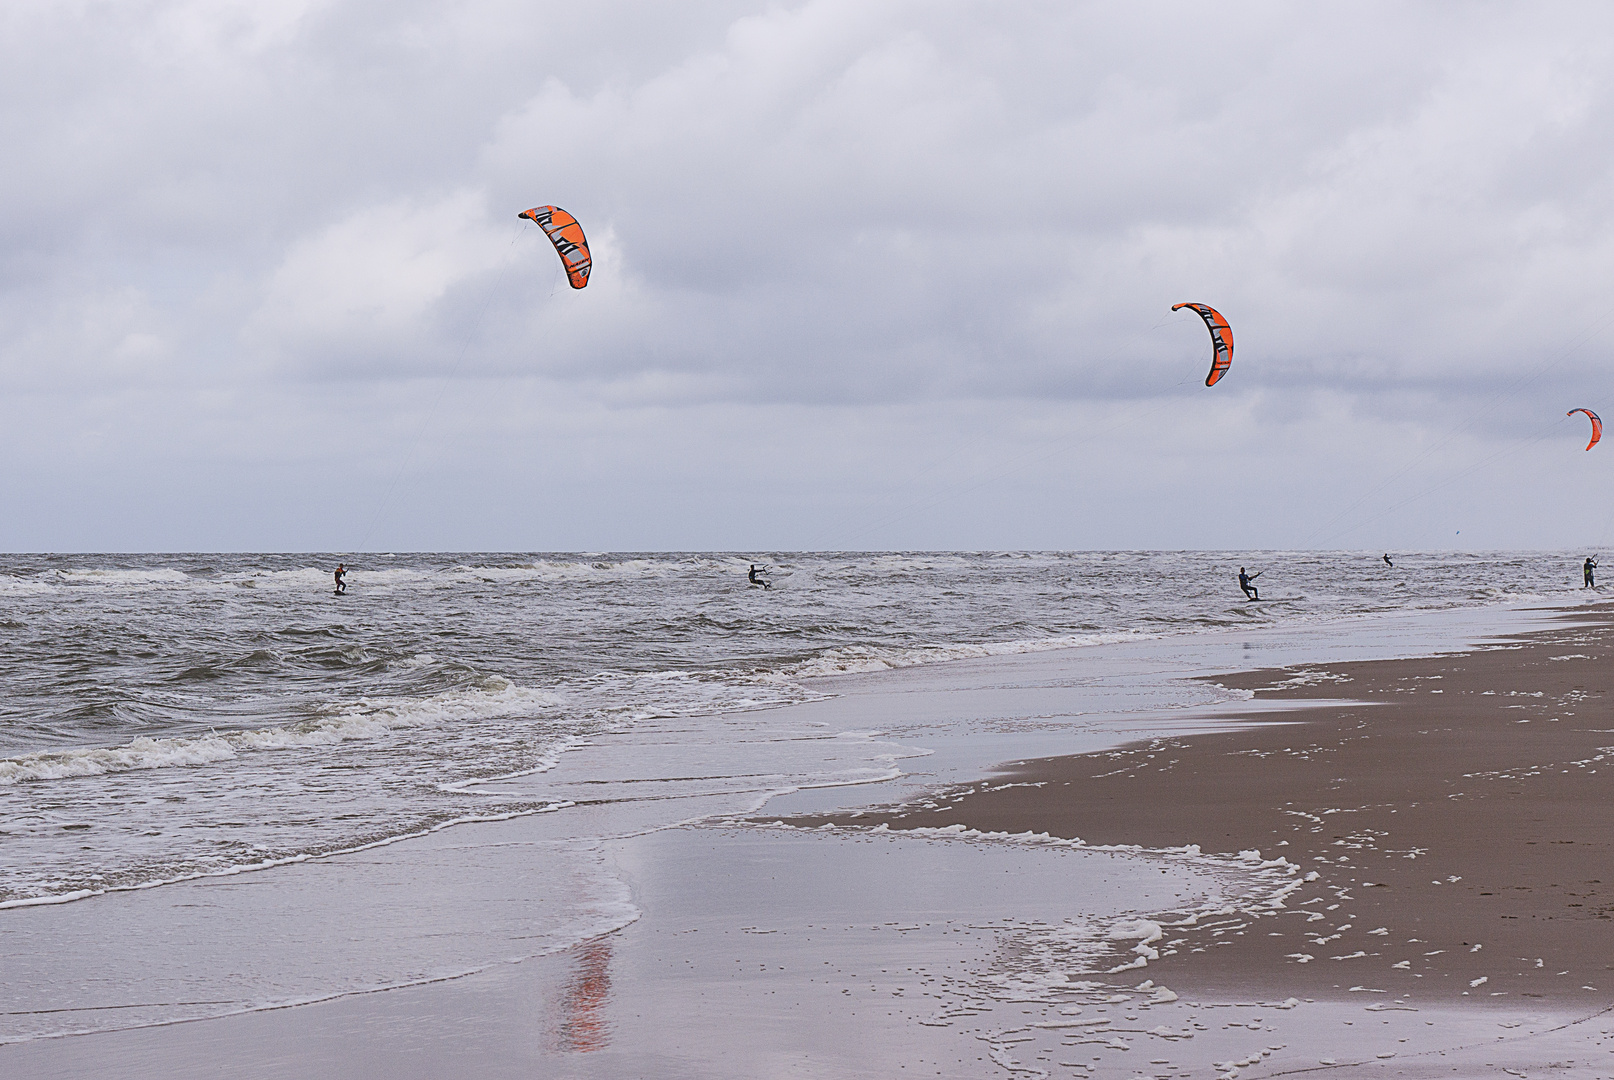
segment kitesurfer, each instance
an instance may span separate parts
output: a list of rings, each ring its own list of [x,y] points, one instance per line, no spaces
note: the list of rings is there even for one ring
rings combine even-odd
[[[1393,568],[1393,563],[1387,552],[1382,557],[1382,561],[1389,567]]]
[[[1253,583],[1264,571],[1251,575],[1247,574],[1245,568],[1241,567],[1238,576],[1239,586],[1248,599],[1259,600],[1258,589]]]
[[[344,595],[346,590],[345,579],[346,571],[344,565],[339,563],[334,572],[335,590],[335,595]]]
[[[1588,556],[1583,565],[1583,588],[1595,588],[1594,579],[1594,571],[1597,565],[1596,559]]]
[[[758,570],[756,564],[750,564],[748,579],[752,585],[759,585],[765,589],[771,589],[771,584]]]

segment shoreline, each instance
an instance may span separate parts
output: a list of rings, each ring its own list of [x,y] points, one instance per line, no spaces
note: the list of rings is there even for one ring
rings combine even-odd
[[[1478,994],[1434,990],[1476,965],[1522,953],[1494,934],[1462,958],[1426,940],[1434,936],[1376,916],[1391,896],[1415,913],[1427,897],[1380,867],[1402,857],[1407,808],[1310,783],[1323,806],[1263,802],[1262,768],[1308,762],[1335,777],[1390,775],[1430,779],[1378,724],[1405,711],[1370,700],[1465,701],[1456,677],[1428,678],[1427,665],[1459,665],[1532,656],[1507,704],[1553,704],[1548,685],[1599,663],[1614,635],[1607,608],[1483,619],[1485,612],[1343,626],[1305,635],[1259,632],[1000,658],[844,677],[840,695],[772,711],[773,741],[767,783],[890,758],[911,772],[875,787],[786,788],[752,813],[759,777],[741,768],[686,768],[743,751],[757,713],[695,726],[681,717],[652,722],[573,762],[577,769],[509,781],[521,795],[593,793],[578,814],[612,813],[585,834],[555,813],[456,828],[364,854],[0,915],[0,954],[11,956],[13,1009],[194,1000],[204,984],[235,993],[296,978],[442,965],[441,942],[486,962],[461,978],[386,989],[358,987],[318,1003],[278,1005],[0,1045],[0,1070],[27,1075],[212,1076],[225,1059],[251,1077],[392,1075],[398,1078],[525,1068],[543,1075],[747,1077],[809,1064],[813,1075],[1018,1075],[1135,1076],[1147,1052],[1197,1076],[1208,1065],[1290,1070],[1389,1054],[1450,1053],[1487,1039],[1484,1060],[1535,1066],[1586,1050],[1586,1019],[1610,997],[1550,968],[1489,973]],[[570,895],[572,878],[629,918],[548,950],[531,935]],[[1589,697],[1517,727],[1582,738]],[[1520,737],[1506,730],[1479,750],[1516,758]],[[1420,950],[1405,970],[1392,969],[1388,945]],[[1472,645],[1483,627],[1514,629],[1504,643]],[[1402,863],[1422,875],[1442,854],[1431,848]],[[651,754],[624,773],[611,767],[633,746]],[[85,1001],[78,978],[102,986],[106,1001]],[[1039,841],[1026,832],[1079,837],[1088,845]],[[1596,784],[1609,777],[1599,760],[1578,770]],[[1316,737],[1331,729],[1352,765]],[[1547,992],[1507,980],[1565,981]],[[955,824],[1009,836],[960,836]],[[871,809],[880,796],[909,805]]]
[[[1187,929],[1149,970],[1197,992],[1258,989],[1269,997],[1385,992],[1426,1000],[1521,998],[1579,1006],[1609,1000],[1614,980],[1614,728],[1606,711],[1614,643],[1614,609],[1558,610],[1555,625],[1461,652],[1414,659],[1335,662],[1204,677],[1206,682],[1307,708],[1274,719],[1252,710],[1238,730],[1160,738],[1094,754],[1024,760],[1003,765],[996,777],[936,793],[935,806],[795,817],[796,826],[885,826],[893,831],[961,826],[987,833],[1043,833],[1087,843],[1162,849],[1196,844],[1209,853],[1258,850],[1267,858],[1283,857],[1318,876],[1258,929],[1216,939]]]

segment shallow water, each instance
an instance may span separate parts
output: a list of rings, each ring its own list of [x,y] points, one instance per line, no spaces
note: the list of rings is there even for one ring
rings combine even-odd
[[[351,559],[350,595],[332,596],[329,558],[298,555],[10,556],[0,560],[0,902],[32,902],[346,850],[470,818],[539,812],[554,804],[497,778],[552,769],[568,749],[656,718],[702,717],[811,700],[811,676],[1238,627],[1301,626],[1372,613],[1479,606],[1576,595],[1577,557],[1567,553],[1401,556],[1392,571],[1372,553],[1223,554],[1087,553],[788,555],[771,560],[772,590],[747,587],[747,557],[728,555],[385,555]],[[793,783],[850,781],[890,775],[891,757],[788,767]],[[1263,569],[1269,603],[1246,604],[1231,581],[1240,562]],[[768,742],[767,713],[756,713],[743,737]],[[796,733],[781,733],[778,756],[791,759]]]
[[[101,1035],[0,1046],[0,1068],[43,1078],[93,1075],[212,1077],[226,1056],[235,1074],[259,1078],[375,1075],[428,1078],[453,1072],[577,1077],[751,1077],[801,1071],[824,1077],[935,1075],[954,1077],[1254,1077],[1300,1075],[1499,1075],[1606,1076],[1612,1024],[1603,1004],[1552,1008],[1516,999],[1460,1008],[1360,986],[1334,1000],[1176,993],[1160,966],[1114,971],[1142,946],[1168,954],[1182,927],[1115,918],[1125,908],[1197,913],[1200,933],[1259,933],[1285,916],[1263,899],[1297,880],[1274,866],[1264,879],[1229,874],[1227,865],[1019,840],[748,827],[667,830],[610,844],[609,862],[647,910],[638,923],[538,961],[490,964],[462,978],[333,998],[302,1008],[244,1012],[231,967],[261,978],[256,949],[268,934],[311,935],[290,906],[261,898],[197,905],[181,895],[214,885],[170,889],[172,909],[157,912],[116,897],[144,934],[106,965],[57,927],[39,940],[82,961],[70,976],[136,1005],[96,1015],[77,1009],[8,1016],[13,1031],[101,1030]],[[397,938],[363,929],[342,948],[343,969],[416,946],[425,935],[407,920]],[[162,930],[193,926],[192,960],[181,972],[163,956]],[[543,883],[530,876],[490,895],[479,919],[516,896],[541,903]],[[205,1024],[149,1025],[177,1009],[165,1001],[188,996],[192,1014],[222,1017]],[[521,916],[496,918],[482,945],[511,942]],[[64,968],[54,1001],[77,1000]],[[305,903],[311,895],[292,882],[280,898]]]

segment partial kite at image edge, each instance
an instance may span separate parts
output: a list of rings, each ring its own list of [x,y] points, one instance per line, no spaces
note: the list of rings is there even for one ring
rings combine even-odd
[[[1588,451],[1600,441],[1603,426],[1600,417],[1590,409],[1582,408],[1576,408],[1567,412],[1565,416],[1573,416],[1576,412],[1585,414],[1591,422],[1592,431],[1590,440],[1585,448]]]

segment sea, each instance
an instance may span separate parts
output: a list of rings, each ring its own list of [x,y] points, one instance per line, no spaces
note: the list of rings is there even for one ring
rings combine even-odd
[[[1375,552],[1120,552],[665,553],[12,555],[0,558],[0,907],[52,904],[352,851],[471,822],[572,809],[511,779],[564,772],[579,747],[631,746],[633,731],[650,723],[700,740],[703,718],[722,716],[724,738],[748,744],[748,776],[787,776],[789,787],[874,781],[900,770],[887,758],[802,764],[796,732],[769,734],[777,707],[834,694],[832,675],[1256,627],[1281,629],[1409,612],[1551,602],[1579,594],[1579,554],[1564,552],[1394,554],[1392,568]],[[1234,581],[1241,565],[1260,573],[1261,603],[1247,602]],[[339,558],[349,566],[347,595],[334,595],[332,571]],[[619,752],[615,780],[632,781],[639,759]],[[747,581],[750,564],[763,567],[770,589]]]

